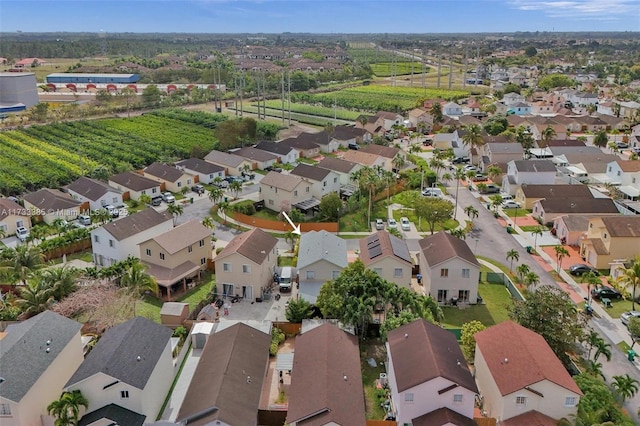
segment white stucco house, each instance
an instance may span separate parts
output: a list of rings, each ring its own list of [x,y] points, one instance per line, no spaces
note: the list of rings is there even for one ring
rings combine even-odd
[[[311,303],[315,303],[321,287],[326,282],[337,278],[343,269],[348,266],[346,240],[326,231],[311,231],[303,234],[300,238],[298,253],[297,267],[299,278],[299,296]]]
[[[119,206],[123,205],[123,191],[100,181],[83,176],[66,186],[67,192],[75,199],[83,203],[88,201],[90,210],[95,210],[100,209],[107,205]]]
[[[301,177],[312,184],[311,191],[312,196],[320,200],[326,195],[333,193],[339,193],[340,189],[340,183],[339,176],[337,173],[330,170],[305,164],[298,164],[290,173],[292,175]]]
[[[211,184],[216,178],[225,179],[225,169],[218,165],[196,158],[185,159],[174,164],[176,168],[189,174],[197,177],[198,183]]]
[[[551,185],[555,183],[557,171],[556,165],[550,160],[512,160],[507,163],[507,173],[503,176],[502,185],[503,191],[514,196],[519,187],[524,184],[540,184]]]

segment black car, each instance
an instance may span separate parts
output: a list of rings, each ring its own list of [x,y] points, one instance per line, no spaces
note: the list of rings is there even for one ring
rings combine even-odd
[[[584,264],[574,264],[576,265],[572,265],[569,269],[569,272],[573,275],[580,276],[586,273],[592,272],[597,275],[599,274],[598,270],[588,265]]]
[[[193,185],[191,189],[192,191],[198,194],[203,194],[205,191],[205,189],[203,185],[201,184],[195,184],[197,185]]]
[[[349,143],[348,146],[349,149],[354,150],[359,150],[359,145],[356,143]]]
[[[496,194],[500,193],[500,189],[501,188],[496,185],[492,184],[488,184],[481,188],[480,187],[480,192],[484,194]]]
[[[603,286],[598,288],[591,290],[591,296],[596,299],[608,298],[609,299],[618,299],[622,298],[622,294],[616,289],[609,287]]]
[[[154,197],[151,202],[152,206],[160,206],[162,203],[162,197]]]
[[[465,157],[457,157],[452,160],[452,164],[462,164],[467,163],[469,162],[469,158]]]

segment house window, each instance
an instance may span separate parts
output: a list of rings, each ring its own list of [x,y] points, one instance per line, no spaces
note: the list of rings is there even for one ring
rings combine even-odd
[[[414,401],[414,394],[412,393],[405,393],[404,400],[406,402],[413,403]]]
[[[189,246],[188,247],[188,253],[194,252],[193,251],[193,246],[191,245]]]
[[[165,259],[165,255],[164,253],[160,253],[159,256],[161,260],[164,260]]]
[[[243,264],[242,267],[242,272],[245,273],[250,273],[251,271],[250,265],[246,264]]]
[[[323,183],[323,187],[326,187],[327,186],[327,182],[325,180]]]
[[[177,186],[180,187],[182,186],[182,182],[177,182]]]
[[[440,273],[441,275],[441,277],[446,277],[444,278],[448,277],[448,269],[446,268],[442,268]]]
[[[214,174],[209,174],[209,179],[214,179]]]
[[[447,297],[448,291],[446,290],[441,290],[443,289],[437,291],[437,301],[440,303],[444,303],[447,301]]]
[[[120,390],[121,398],[121,399],[125,399],[129,398],[129,394],[128,390],[122,390],[121,392]]]
[[[109,239],[109,247],[114,247],[114,241],[111,239]]]
[[[453,398],[453,402],[456,403],[462,403],[463,401],[463,395],[461,394],[454,394]]]
[[[0,231],[4,232],[5,233],[7,232],[8,228],[8,226],[6,225],[0,225]],[[24,226],[18,223],[16,225],[17,227]]]
[[[294,192],[294,196],[297,197],[298,193],[298,192],[296,189]]]
[[[519,406],[526,406],[526,402],[527,398],[524,396],[517,396],[516,399],[516,405]]]
[[[112,200],[112,204],[116,204],[118,203],[118,199],[117,197],[113,197]]]
[[[401,277],[403,276],[403,272],[402,268],[395,268],[394,271],[394,277]]]
[[[201,258],[200,263],[201,261],[201,265],[207,264],[206,263],[206,258]]]
[[[374,268],[374,272],[378,274],[378,275],[382,275],[382,268]]]
[[[270,205],[274,205],[274,201],[270,199],[269,201],[268,199],[268,204]]]
[[[142,190],[141,193],[142,195],[146,195],[146,190]]]
[[[332,279],[334,279],[334,280],[338,278],[340,274],[340,271],[332,271]]]
[[[94,241],[95,243],[99,243],[99,237],[98,235],[94,235]]]
[[[147,256],[151,256],[151,251],[150,249],[146,249],[146,254]]]
[[[205,240],[203,239],[199,241],[199,246],[202,247],[204,246],[205,242]]]
[[[224,263],[223,266],[223,271],[226,272],[232,272],[232,265],[228,263]]]
[[[306,187],[306,191],[307,193],[310,192],[310,187]]]
[[[603,235],[603,239],[607,239],[607,233],[604,233]]]
[[[337,177],[334,177],[334,181],[333,179],[334,183],[337,183]]]
[[[190,185],[191,183],[191,179],[187,179],[187,185]]]
[[[461,270],[462,272],[462,277],[465,278],[469,278],[470,276],[470,269],[463,269]]]
[[[153,195],[154,194],[157,192],[157,188],[153,188],[152,191]]]
[[[565,407],[575,407],[576,405],[576,397],[572,397],[566,397],[565,400]]]
[[[306,271],[306,278],[307,280],[311,280],[315,279],[315,271]]]
[[[610,172],[612,171],[612,167],[610,165],[608,168],[609,173]]]
[[[617,176],[621,176],[621,171],[617,171]]]
[[[0,404],[0,416],[11,416],[11,409],[9,404],[3,403],[4,404]]]
[[[469,290],[459,290],[458,295],[458,300],[462,302],[468,302],[469,300]]]

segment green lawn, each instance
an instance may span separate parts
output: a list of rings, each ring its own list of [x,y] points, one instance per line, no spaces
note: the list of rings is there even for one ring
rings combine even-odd
[[[544,231],[547,231],[548,229],[547,227],[539,225],[535,225],[537,226],[520,226],[520,229],[524,232],[533,232],[537,229],[540,228]]]
[[[512,217],[523,217],[533,212],[530,210],[523,209],[519,208],[520,209],[503,209],[503,211],[507,216]]]
[[[480,283],[479,288],[479,292],[483,299],[485,304],[481,305],[472,305],[465,309],[454,307],[444,306],[443,310],[445,318],[443,325],[446,328],[459,328],[465,323],[474,320],[478,320],[488,327],[507,320],[508,318],[508,309],[512,302],[510,294],[503,284]]]
[[[79,259],[86,262],[92,262],[93,260],[92,253],[89,249],[89,251],[86,251],[70,254],[66,256],[67,262],[68,262],[75,259]],[[53,259],[48,262],[51,264],[58,264],[62,263],[62,257],[60,258]]]
[[[385,416],[385,410],[381,407],[378,395],[381,391],[376,389],[376,381],[381,373],[385,372],[384,363],[384,345],[377,339],[371,340],[361,344],[361,367],[363,384],[365,395],[366,418],[373,420],[382,420]],[[377,366],[373,367],[366,362],[370,358],[374,358],[377,362]]]
[[[287,266],[294,267],[297,266],[293,264],[293,257],[285,256],[279,256],[278,259],[278,266]]]
[[[629,300],[612,300],[610,308],[605,308],[606,312],[613,318],[619,318],[622,313],[632,310],[632,302]],[[636,310],[640,310],[640,305],[636,301],[635,306]],[[594,300],[595,303],[601,303],[597,300]]]

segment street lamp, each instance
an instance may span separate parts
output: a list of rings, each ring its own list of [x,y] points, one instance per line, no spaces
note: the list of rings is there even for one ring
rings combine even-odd
[[[337,211],[337,229],[336,234],[338,237],[339,233],[340,220],[339,215],[340,209],[338,206]]]

